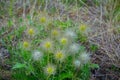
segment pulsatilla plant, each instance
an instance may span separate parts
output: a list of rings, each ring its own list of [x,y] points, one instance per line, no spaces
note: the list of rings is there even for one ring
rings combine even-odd
[[[14,74],[13,75],[15,79],[20,80],[78,80],[76,79],[88,80],[88,79],[90,75],[90,56],[86,50],[83,47],[77,40],[78,36],[77,34],[77,30],[70,29],[62,30],[62,29],[60,30],[56,28],[51,30],[44,38],[39,39],[37,36],[39,36],[39,35],[34,28],[35,27],[31,27],[27,29],[26,28],[25,35],[30,37],[26,37],[25,40],[24,40],[18,44],[18,48],[19,48],[17,52],[19,56],[19,58],[21,58],[13,67]],[[81,25],[79,28],[79,30],[83,32],[86,30],[86,26],[85,25]],[[40,20],[41,23],[45,23],[46,22],[46,18],[45,17],[41,17]],[[36,43],[34,42],[37,40],[38,40]]]

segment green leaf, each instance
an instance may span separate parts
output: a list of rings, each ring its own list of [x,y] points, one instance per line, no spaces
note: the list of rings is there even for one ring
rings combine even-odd
[[[35,74],[34,71],[34,67],[31,65],[27,66],[27,68],[26,75],[30,75],[31,73]]]
[[[24,64],[20,63],[16,63],[13,67],[12,69],[16,69],[25,68],[27,66]]]
[[[72,72],[67,72],[69,73],[61,73],[58,78],[61,80],[67,79],[68,78],[72,78],[73,74]]]
[[[8,21],[8,25],[10,28],[13,24],[13,21],[11,20]]]
[[[91,66],[90,66],[92,69],[97,68],[99,68],[99,65],[97,64],[91,64]]]
[[[94,44],[91,44],[90,46],[90,50],[94,52],[98,50],[98,46]]]

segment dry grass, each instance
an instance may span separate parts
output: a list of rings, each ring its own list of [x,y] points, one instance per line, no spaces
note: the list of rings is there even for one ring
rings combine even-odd
[[[119,67],[120,69],[119,65],[120,67],[120,57],[119,59],[120,55],[120,43],[119,45],[120,41],[120,33],[118,31],[119,26],[118,25],[120,24],[115,24],[118,22],[114,22],[114,18],[113,16],[112,21],[107,18],[106,17],[105,11],[105,7],[108,7],[106,6],[107,4],[108,3],[104,4],[101,8],[101,6],[95,9],[98,9],[96,10],[100,9],[96,16],[94,15],[96,14],[91,14],[94,16],[95,16],[93,20],[92,19],[92,23],[91,21],[89,22],[94,24],[91,25],[92,32],[93,33],[89,35],[89,42],[95,43],[96,44],[100,47],[101,51],[101,54],[104,54],[108,56],[111,61],[110,63],[111,63],[117,67]],[[91,11],[90,14],[92,13]],[[115,3],[114,4],[115,6]]]

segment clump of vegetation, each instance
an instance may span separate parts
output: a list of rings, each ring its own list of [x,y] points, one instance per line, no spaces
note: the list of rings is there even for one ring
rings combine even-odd
[[[43,26],[45,26],[49,23],[46,23],[46,19],[45,17],[41,17],[40,20],[41,25],[37,27],[37,26],[30,25],[28,26],[23,26],[25,27],[22,34],[23,34],[23,37],[19,40],[17,45],[16,46],[15,52],[13,52],[15,55],[15,60],[14,65],[12,69],[14,73],[13,76],[15,79],[19,80],[23,79],[24,80],[43,79],[50,80],[48,79],[61,80],[68,79],[72,79],[76,80],[77,79],[88,80],[90,76],[90,67],[91,69],[90,54],[84,49],[82,49],[80,48],[84,46],[79,44],[81,43],[77,43],[79,31],[82,35],[86,30],[86,26],[76,27],[75,29],[67,28],[64,29],[64,28],[59,29],[59,27],[53,28],[55,29],[46,30],[46,27],[43,27],[43,31],[41,32],[39,28]],[[44,34],[44,37],[41,36],[42,32],[43,33],[46,33],[46,35]],[[40,24],[36,24],[34,25],[38,25]],[[80,28],[79,29],[79,30],[76,29]],[[53,25],[55,25],[54,23]]]

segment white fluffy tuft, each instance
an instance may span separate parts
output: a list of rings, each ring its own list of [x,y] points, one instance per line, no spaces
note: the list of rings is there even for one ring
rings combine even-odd
[[[70,45],[69,48],[70,53],[75,54],[79,52],[80,46],[79,44],[75,43],[74,43]]]
[[[35,60],[39,60],[43,57],[43,53],[39,51],[35,50],[32,55],[33,59]]]

